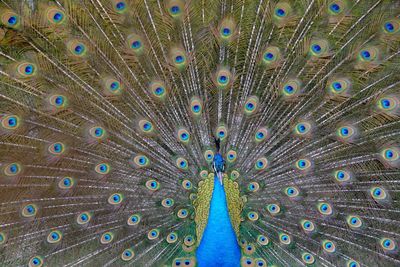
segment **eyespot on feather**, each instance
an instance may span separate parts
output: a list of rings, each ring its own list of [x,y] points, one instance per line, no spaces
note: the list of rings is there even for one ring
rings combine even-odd
[[[69,52],[71,55],[76,57],[79,58],[85,57],[87,54],[88,50],[87,46],[83,42],[76,39],[72,39],[67,42],[67,48]]]
[[[52,6],[45,9],[44,15],[46,20],[49,25],[58,26],[64,24],[66,21],[66,16],[64,12],[60,9]]]
[[[2,14],[1,15],[1,24],[9,28],[16,29],[18,29],[21,25],[21,18],[18,14],[11,10],[0,10]]]
[[[130,248],[128,248],[123,251],[121,255],[121,259],[124,261],[129,261],[133,259],[135,255],[134,250]]]
[[[31,258],[30,259],[28,265],[30,267],[42,267],[44,263],[44,261],[42,257],[40,256],[35,256]]]

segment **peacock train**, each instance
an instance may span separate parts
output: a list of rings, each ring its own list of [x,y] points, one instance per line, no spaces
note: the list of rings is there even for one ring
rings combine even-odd
[[[55,267],[91,266],[178,267],[295,267],[299,266],[330,267],[400,267],[400,2],[396,0],[0,0],[0,266]]]

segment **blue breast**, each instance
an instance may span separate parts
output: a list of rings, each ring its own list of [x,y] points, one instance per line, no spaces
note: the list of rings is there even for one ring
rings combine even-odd
[[[231,267],[240,266],[241,251],[236,239],[236,235],[231,224],[227,206],[227,203],[223,186],[220,183],[216,177],[214,180],[214,188],[211,201],[208,223],[205,230],[199,247],[196,252],[197,259],[199,267],[211,267],[215,266],[218,267]]]

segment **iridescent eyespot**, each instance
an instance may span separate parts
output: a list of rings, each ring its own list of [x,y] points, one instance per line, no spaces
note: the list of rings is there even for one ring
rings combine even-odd
[[[345,125],[340,127],[339,127],[336,132],[336,136],[337,136],[339,140],[344,141],[348,141],[352,139],[352,137],[354,137],[356,133],[356,128],[353,126],[349,125]]]
[[[196,261],[194,257],[192,258],[175,258],[171,267],[179,267],[183,266],[188,267],[192,267],[196,266]],[[193,251],[189,249],[188,250],[186,246],[186,250],[183,251],[189,252]]]
[[[53,95],[49,97],[49,101],[50,105],[56,109],[61,109],[66,107],[68,102],[65,96],[61,95]]]
[[[254,267],[254,260],[250,257],[242,257],[241,260],[241,265],[239,266],[246,267]]]
[[[291,237],[287,234],[283,233],[279,233],[279,239],[281,243],[285,245],[289,245],[292,241]]]
[[[26,62],[22,62],[24,63],[19,63],[17,66],[17,73],[20,78],[29,78],[35,76],[37,73],[37,67],[35,64]]]
[[[203,155],[204,155],[205,160],[209,163],[213,161],[214,156],[214,152],[211,150],[206,150]]]
[[[315,230],[315,226],[313,222],[309,220],[302,220],[301,219],[300,224],[304,232],[309,234],[314,232]]]
[[[349,172],[344,170],[338,170],[334,172],[334,177],[337,182],[341,183],[346,182],[351,180],[352,176],[353,175]]]
[[[151,190],[152,191],[157,191],[160,187],[160,186],[159,182],[153,179],[151,179],[147,181],[145,185],[146,185],[147,189]]]
[[[275,10],[275,15],[279,17],[281,17],[285,16],[286,13],[284,9],[278,8]]]
[[[297,123],[294,128],[294,134],[298,135],[299,136],[306,136],[310,134],[311,130],[312,127],[310,123],[305,121],[300,121],[302,122]]]
[[[170,58],[171,64],[179,70],[183,70],[186,67],[187,63],[187,59],[185,50],[181,48],[172,48],[170,51]]]
[[[188,236],[185,236],[184,240],[184,244],[187,246],[192,246],[194,245],[196,240],[194,236],[190,235],[186,235]]]
[[[395,241],[393,239],[389,238],[383,238],[380,240],[380,244],[384,251],[387,252],[391,252],[397,249],[397,245]]]
[[[267,210],[270,214],[274,216],[275,215],[279,214],[281,210],[279,205],[275,204],[271,204],[267,205]]]
[[[163,207],[168,208],[173,206],[174,204],[174,200],[170,198],[165,198],[167,199],[163,199],[161,203]]]
[[[164,83],[158,80],[154,80],[156,81],[152,81],[149,86],[149,91],[155,99],[163,100],[167,94],[167,89]]]
[[[232,73],[226,68],[221,68],[219,69],[218,69],[215,75],[215,80],[214,82],[219,89],[224,89],[231,83],[232,79]]]
[[[392,112],[396,111],[399,107],[399,100],[397,97],[391,96],[383,96],[377,101],[376,105],[378,109],[379,110],[385,112]]]
[[[140,35],[133,33],[129,35],[128,34],[126,41],[126,45],[129,50],[129,51],[138,56],[142,55],[144,51],[144,44],[142,39]]]
[[[349,215],[346,219],[346,221],[350,228],[355,229],[357,229],[363,226],[363,223],[360,217],[358,216],[353,215]]]
[[[57,156],[62,155],[65,151],[65,146],[64,144],[60,142],[58,142],[51,144],[48,148],[48,152],[49,152],[53,155]]]
[[[232,34],[232,30],[231,29],[227,27],[223,27],[222,29],[221,27],[221,35],[224,37],[228,37]]]
[[[257,212],[253,211],[251,211],[247,213],[247,217],[250,221],[254,221],[258,220],[259,216]]]
[[[236,24],[232,18],[226,18],[222,20],[218,28],[219,36],[218,34],[219,40],[221,40],[223,42],[229,42],[233,40],[234,34],[236,30]]]
[[[123,201],[124,197],[122,194],[118,193],[115,193],[111,195],[110,196],[108,199],[108,203],[112,205],[117,205],[121,203]]]
[[[379,55],[379,53],[378,48],[374,47],[366,47],[362,49],[361,49],[358,54],[358,59],[362,62],[373,62],[377,60]]]
[[[282,56],[279,48],[274,46],[270,46],[272,47],[268,47],[263,51],[262,58],[262,62],[265,66],[269,67],[276,66],[281,60]]]
[[[263,170],[267,167],[269,163],[267,159],[268,158],[263,157],[261,158],[260,158],[256,161],[255,165],[255,169],[259,171]]]
[[[325,216],[329,216],[333,214],[333,210],[330,204],[325,202],[322,202],[317,204],[317,208],[320,214]]]
[[[47,238],[47,242],[51,244],[54,244],[60,242],[63,236],[62,232],[57,230],[53,230],[55,231],[51,231],[48,235]]]
[[[392,35],[398,33],[400,28],[400,19],[396,18],[395,18],[384,22],[382,26],[384,33]]]
[[[266,267],[267,265],[266,261],[264,259],[260,258],[256,258],[255,260],[254,258],[255,265],[253,266],[260,267]]]
[[[136,225],[140,223],[141,219],[141,215],[139,214],[134,214],[130,216],[129,217],[127,221],[127,224],[130,226]]]
[[[79,214],[78,215],[76,220],[79,225],[85,225],[89,223],[92,217],[92,215],[88,212],[83,212]]]
[[[229,150],[226,154],[226,158],[227,162],[232,163],[236,161],[237,157],[237,152],[234,150]]]
[[[195,97],[193,98],[192,99],[190,105],[190,110],[192,115],[197,116],[199,116],[201,114],[202,110],[202,103],[199,98]]]
[[[178,130],[177,135],[178,140],[183,143],[187,144],[190,140],[190,134],[188,130],[184,128],[182,128]]]
[[[21,121],[19,117],[15,115],[8,115],[1,117],[1,125],[4,129],[9,130],[13,130],[17,129],[20,125],[20,121]]]
[[[134,249],[126,249],[122,252],[121,257],[121,259],[124,261],[128,261],[132,260],[135,255],[134,251],[132,250]]]
[[[89,129],[89,132],[90,136],[98,140],[100,140],[104,138],[106,134],[106,132],[103,127],[99,126],[94,126]]]
[[[31,258],[30,259],[28,265],[30,267],[39,267],[43,266],[44,262],[42,257],[40,256],[35,256]]]
[[[255,142],[259,143],[260,142],[261,142],[267,139],[269,135],[268,129],[266,127],[262,127],[258,129],[255,134]]]
[[[27,204],[22,208],[21,215],[26,218],[30,218],[36,216],[38,209],[36,205],[34,204]]]
[[[284,83],[281,89],[281,91],[284,97],[289,98],[293,97],[299,94],[300,93],[301,85],[301,81],[296,79],[291,79]]]
[[[323,250],[328,253],[334,253],[336,251],[336,247],[333,241],[327,240],[323,240],[322,245]]]
[[[382,161],[386,164],[387,164],[393,167],[397,166],[398,162],[399,164],[400,155],[399,157],[400,152],[398,148],[396,147],[389,147],[382,149],[379,156],[381,160]]]
[[[120,0],[113,0],[113,7],[116,12],[120,14],[124,13],[125,11],[126,13],[127,7],[126,1]]]
[[[247,243],[246,239],[242,238],[243,239],[240,239],[239,243],[240,247],[244,248],[247,244]]]
[[[332,15],[337,15],[343,12],[343,11],[345,7],[345,2],[343,1],[332,1],[328,6],[328,12]]]
[[[75,180],[71,177],[65,177],[63,178],[59,181],[58,186],[61,190],[62,189],[66,190],[72,188],[75,184]]]
[[[233,180],[235,180],[239,178],[240,177],[240,173],[236,170],[232,170],[230,174],[230,178]]]
[[[178,240],[178,236],[176,232],[173,232],[171,233],[167,236],[166,241],[170,244],[174,243]]]
[[[218,127],[217,126],[216,133],[217,138],[219,138],[222,142],[228,135],[228,131],[226,127],[222,125]]]
[[[175,14],[174,15],[178,13],[180,10],[179,6],[172,6],[170,9],[171,14]]]
[[[297,187],[291,186],[290,186],[286,188],[284,192],[285,192],[286,195],[290,198],[294,198],[298,197],[300,193]]]
[[[258,191],[260,187],[258,183],[256,182],[251,182],[251,184],[250,182],[247,188],[248,190],[249,191],[253,193]]]
[[[108,232],[104,233],[101,235],[100,242],[102,244],[107,244],[111,243],[114,237],[113,233],[111,232]]]
[[[269,238],[263,235],[258,235],[257,238],[257,243],[262,246],[265,246],[269,244]]]
[[[302,171],[306,171],[306,170],[310,169],[311,165],[311,161],[307,159],[300,159],[296,161],[295,166],[298,170]]]
[[[292,8],[291,7],[288,3],[284,2],[278,2],[275,7],[273,12],[274,18],[275,20],[279,22],[285,19],[289,16],[290,16],[292,12]]]
[[[105,175],[109,173],[111,169],[110,165],[107,163],[100,163],[95,166],[95,172],[102,175]]]
[[[192,182],[189,180],[186,179],[182,181],[182,187],[187,190],[191,190],[193,187]]]
[[[79,57],[82,57],[86,55],[87,53],[87,48],[85,44],[77,40],[72,40],[67,43],[67,45],[68,49],[72,55]]]
[[[138,155],[134,157],[133,162],[135,166],[140,168],[149,166],[150,162],[150,161],[146,156],[142,155]]]
[[[185,5],[185,2],[182,0],[168,0],[170,1],[166,1],[166,7],[167,11],[171,17],[176,18],[180,18],[183,13]]]
[[[199,176],[204,179],[208,177],[209,173],[207,170],[204,169],[200,171]]]
[[[302,260],[305,264],[310,265],[308,264],[313,264],[315,261],[315,259],[313,255],[309,253],[303,253],[302,256]]]
[[[138,124],[139,126],[140,131],[146,134],[148,134],[154,131],[154,129],[153,124],[149,121],[145,119],[141,119],[143,120],[140,120]]]
[[[360,265],[357,261],[350,259],[346,262],[346,267],[360,267]]]
[[[251,97],[248,97],[244,104],[244,112],[246,115],[250,115],[254,114],[257,110],[259,105],[259,101],[258,97],[254,96],[249,96]]]
[[[387,195],[386,191],[382,187],[376,186],[375,186],[370,189],[370,194],[374,200],[380,201],[385,200],[386,200],[388,196]]]
[[[176,165],[179,169],[183,170],[187,170],[188,168],[188,164],[187,160],[181,157],[178,157],[176,160]]]
[[[21,165],[18,163],[15,162],[13,163],[8,164],[4,167],[3,172],[4,174],[9,177],[13,177],[16,176],[21,173],[22,169]]]
[[[159,237],[159,230],[157,229],[153,229],[149,231],[147,236],[149,240],[153,240]]]
[[[45,13],[46,14],[46,18],[49,23],[54,25],[58,25],[62,24],[65,20],[65,13],[61,10],[57,8],[53,7],[49,7]]]
[[[310,54],[315,57],[319,57],[326,56],[328,52],[329,48],[328,42],[326,40],[322,39],[318,40],[315,40],[311,42],[310,49]]]
[[[6,242],[7,238],[6,234],[2,232],[0,232],[0,245],[4,244]]]
[[[12,11],[8,10],[4,11],[2,11],[1,20],[2,24],[10,28],[17,28],[20,26],[21,20],[19,15]]]
[[[180,209],[177,213],[178,218],[182,219],[187,218],[187,217],[189,214],[188,210],[186,209]]]
[[[347,78],[337,78],[328,82],[328,84],[329,94],[333,96],[338,95],[342,95],[349,91],[352,85],[351,81]]]
[[[103,81],[104,91],[106,95],[112,96],[116,96],[121,94],[122,92],[122,86],[121,82],[113,78],[104,78]]]
[[[255,248],[254,245],[253,245],[249,243],[250,244],[245,245],[243,250],[245,254],[250,255],[254,253],[255,252]]]

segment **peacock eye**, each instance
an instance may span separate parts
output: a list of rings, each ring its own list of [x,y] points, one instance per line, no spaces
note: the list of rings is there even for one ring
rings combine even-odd
[[[170,9],[170,10],[172,14],[176,14],[180,12],[180,10],[179,6],[172,6]]]
[[[275,10],[275,14],[279,17],[281,17],[285,16],[286,13],[284,9],[281,9],[279,8]]]

